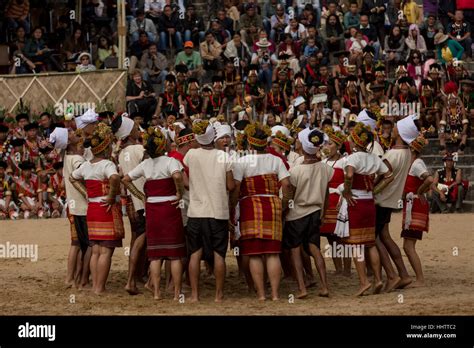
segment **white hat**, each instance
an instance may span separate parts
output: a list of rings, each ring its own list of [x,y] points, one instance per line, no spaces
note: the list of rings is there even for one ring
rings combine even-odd
[[[123,115],[121,115],[122,121],[120,128],[115,132],[115,135],[117,139],[122,140],[129,136],[135,124],[134,121],[127,117]]]
[[[360,122],[367,126],[370,126],[373,131],[377,128],[376,127],[377,121],[369,116],[367,112],[367,109],[363,109],[358,115],[356,120],[358,121],[356,122]]]
[[[312,100],[311,104],[315,104],[319,103],[326,102],[328,98],[327,94],[323,93],[322,94],[318,94],[314,95]]]
[[[78,129],[82,129],[86,127],[89,124],[94,123],[98,121],[98,114],[96,113],[94,109],[88,109],[82,116],[78,117],[75,118],[76,125]]]
[[[267,38],[262,38],[255,44],[259,47],[267,47],[271,46],[271,45],[270,41],[269,43]]]
[[[215,140],[216,140],[225,136],[232,136],[232,128],[230,125],[226,124],[222,124],[218,122],[217,122],[214,124],[216,133]]]
[[[398,133],[405,143],[409,144],[415,140],[418,136],[419,132],[414,122],[414,120],[418,119],[418,115],[414,114],[406,117],[396,123],[396,126],[398,130]]]
[[[178,135],[180,131],[185,128],[184,124],[181,122],[174,122],[172,128],[167,128],[166,131],[169,136],[170,140],[174,142],[175,140],[176,134],[176,130],[178,127]]]
[[[83,52],[78,56],[77,63],[80,63],[82,57],[84,56],[88,56],[89,60],[89,64],[91,64],[92,59],[91,55],[87,52]]]
[[[295,99],[294,104],[294,106],[297,107],[302,104],[305,103],[305,99],[301,96],[299,96]]]
[[[208,127],[206,129],[205,133],[200,135],[196,134],[195,135],[197,142],[201,145],[208,145],[212,143],[215,138],[216,132],[212,124],[209,123]],[[198,121],[202,121],[200,120],[195,120]]]
[[[312,130],[308,128],[305,128],[305,129],[299,132],[298,134],[298,138],[302,145],[303,150],[308,154],[312,155],[316,154],[319,148],[319,147],[314,146],[313,143],[310,142],[309,137]]]
[[[51,133],[49,138],[49,142],[53,144],[56,149],[63,150],[67,148],[68,140],[68,130],[65,128],[60,127],[56,127],[52,133]]]
[[[290,137],[291,136],[290,131],[287,127],[279,125],[272,127],[271,130],[272,134],[270,135],[273,137],[275,137],[278,131],[279,131],[285,135],[286,137]]]

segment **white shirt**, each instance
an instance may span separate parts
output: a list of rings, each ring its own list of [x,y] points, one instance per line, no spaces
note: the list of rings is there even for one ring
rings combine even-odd
[[[118,157],[118,161],[121,168],[124,176],[128,174],[132,170],[138,166],[142,161],[144,154],[145,150],[142,145],[131,145],[122,149]],[[135,211],[138,211],[144,209],[144,203],[139,199],[133,195],[131,195]],[[144,188],[145,178],[139,178],[133,181],[133,183],[139,191],[144,192]]]
[[[342,159],[342,167],[345,171],[347,166],[352,166],[357,174],[365,175],[378,174],[378,175],[383,174],[389,171],[388,167],[385,164],[379,157],[373,154],[364,152],[356,152]]]
[[[412,164],[409,171],[409,175],[412,176],[417,177],[421,179],[423,175],[429,173],[429,171],[425,163],[421,158],[417,158]]]
[[[306,28],[303,24],[299,23],[298,26],[297,32],[295,32],[291,31],[291,26],[289,25],[285,27],[284,32],[285,33],[289,33],[295,38],[301,39],[303,35],[307,32]],[[296,37],[297,36],[299,37]]]
[[[66,194],[67,204],[70,214],[80,216],[85,216],[87,213],[87,200],[72,184],[69,179],[71,173],[77,169],[86,162],[83,156],[77,155],[69,155],[65,154],[64,159],[63,174],[64,178]]]
[[[229,219],[229,211],[227,187],[227,173],[232,171],[233,167],[232,163],[227,153],[223,151],[215,149],[190,149],[187,153],[184,159],[184,163],[189,169],[190,204],[188,210],[188,218],[211,218],[225,220]]]
[[[276,174],[278,177],[278,182],[291,175],[286,168],[281,158],[271,154],[263,154],[259,155],[251,154],[238,159],[237,163],[234,165],[233,172],[234,179],[240,182],[247,177],[269,174]]]
[[[160,156],[153,159],[149,158],[140,163],[140,164],[128,173],[129,177],[133,180],[143,177],[147,180],[156,180],[170,178],[174,173],[183,171],[183,166],[179,161],[174,158],[166,156]]]
[[[287,222],[299,219],[324,208],[324,206],[328,184],[332,177],[334,172],[333,168],[322,162],[318,162],[311,164],[302,164],[290,169],[291,176],[290,179],[291,184],[296,188],[294,198],[294,206],[289,211],[286,217]]]
[[[96,180],[103,181],[108,179],[114,174],[118,175],[117,169],[115,164],[111,161],[103,159],[96,163],[92,163],[89,161],[84,162],[80,167],[72,172],[72,177],[77,180]]]
[[[398,201],[402,198],[403,191],[411,163],[411,150],[407,148],[405,149],[391,149],[384,154],[383,158],[389,162],[392,168],[394,179],[384,190],[374,197],[377,204],[382,207],[397,209],[399,205]]]

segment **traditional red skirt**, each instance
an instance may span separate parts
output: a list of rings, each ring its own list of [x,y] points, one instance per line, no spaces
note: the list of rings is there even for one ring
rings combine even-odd
[[[336,193],[330,193],[329,196],[329,201],[328,206],[326,210],[322,225],[320,227],[320,234],[333,234],[335,230],[337,219],[338,211],[336,208],[340,198],[340,195]]]
[[[423,231],[428,232],[429,228],[429,204],[426,200],[423,202],[418,198],[413,199],[413,204],[411,214],[411,221],[408,229],[405,228],[406,216],[406,200],[404,203],[403,209],[402,230],[410,230]]]
[[[121,204],[118,202],[112,205],[110,210],[108,212],[106,206],[99,202],[88,202],[87,218],[88,232],[90,241],[121,241],[113,246],[120,246],[121,242],[125,234],[122,217]],[[108,194],[108,182],[103,182],[96,180],[86,180],[86,184],[88,196],[90,198],[105,196]]]
[[[281,253],[282,229],[282,204],[278,194],[278,179],[276,175],[272,174],[270,175],[262,175],[246,178],[242,181],[241,190],[240,211],[241,251],[243,255],[270,253]]]
[[[282,247],[282,242],[274,240],[254,239],[248,239],[240,241],[240,253],[243,255],[249,255],[272,254],[277,254],[281,253]]]
[[[70,213],[68,208],[66,211],[67,217],[70,223],[70,227],[71,243],[72,246],[78,246],[80,245],[79,242],[76,229],[74,220],[74,216],[71,214]]]
[[[147,256],[150,260],[159,259],[175,259],[184,258],[186,254],[184,231],[182,220],[181,211],[177,206],[172,205],[170,201],[158,203],[146,203],[145,207],[146,219]],[[171,196],[176,194],[175,184],[172,178],[167,179],[153,180],[146,181],[144,189],[147,197],[152,195],[157,197],[164,196]]]
[[[375,245],[375,204],[374,199],[358,199],[356,206],[348,206],[349,230],[349,237],[342,239],[342,242],[348,244],[353,244],[371,246]]]

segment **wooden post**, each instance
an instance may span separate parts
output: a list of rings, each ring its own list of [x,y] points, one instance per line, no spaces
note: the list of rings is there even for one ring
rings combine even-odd
[[[76,21],[80,24],[82,24],[82,0],[79,0],[76,5],[76,10],[75,8],[76,14],[75,12],[76,17]]]
[[[119,47],[118,58],[118,67],[122,70],[124,67],[124,63],[126,52],[126,33],[127,35],[126,21],[125,0],[117,0],[117,10],[118,42]]]

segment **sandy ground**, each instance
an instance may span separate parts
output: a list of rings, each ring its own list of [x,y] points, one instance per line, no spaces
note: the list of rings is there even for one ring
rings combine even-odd
[[[353,267],[351,278],[335,275],[332,260],[326,259],[331,297],[327,298],[317,297],[317,288],[308,289],[310,296],[303,300],[288,301],[289,296],[296,293],[296,283],[285,279],[281,286],[281,301],[259,303],[253,295],[248,294],[244,280],[238,276],[237,266],[234,257],[228,253],[227,260],[228,267],[225,289],[226,300],[220,304],[213,303],[214,281],[203,273],[201,282],[203,289],[200,303],[194,304],[187,302],[180,304],[173,301],[170,294],[165,295],[165,300],[154,302],[150,293],[142,288],[142,294],[131,297],[122,289],[126,281],[128,260],[123,248],[116,249],[108,284],[108,294],[98,297],[89,292],[65,288],[66,259],[69,247],[69,234],[68,221],[64,219],[37,221],[0,221],[0,243],[38,244],[39,257],[37,263],[24,259],[0,259],[0,313],[7,315],[439,315],[474,315],[474,287],[474,214],[458,215],[431,215],[431,230],[418,245],[418,251],[423,263],[427,286],[423,288],[415,288],[359,298],[353,296],[358,286],[358,278]],[[394,214],[390,225],[392,237],[401,247],[402,241],[399,237],[402,214]],[[127,236],[124,246],[129,244],[129,226],[126,220]],[[404,258],[410,273],[414,275],[405,256]],[[189,296],[189,289],[185,289],[184,296]],[[321,244],[327,244],[324,237]],[[75,303],[69,301],[74,297]]]

